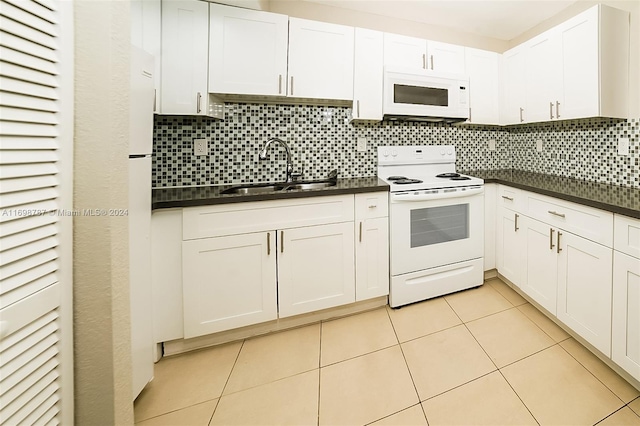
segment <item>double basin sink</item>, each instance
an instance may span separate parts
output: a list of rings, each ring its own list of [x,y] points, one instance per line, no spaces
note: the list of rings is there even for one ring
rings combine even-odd
[[[221,194],[235,194],[250,195],[299,190],[317,190],[322,189],[336,185],[336,180],[324,180],[320,181],[309,181],[285,183],[284,182],[278,183],[243,185],[235,186],[222,191]]]

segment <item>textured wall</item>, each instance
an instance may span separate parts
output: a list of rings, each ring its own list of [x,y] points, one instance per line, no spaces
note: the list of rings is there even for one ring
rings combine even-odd
[[[323,178],[331,170],[337,168],[342,178],[376,175],[376,146],[383,145],[452,144],[457,147],[457,170],[515,168],[613,184],[638,187],[640,152],[638,132],[639,119],[618,121],[597,119],[537,124],[510,128],[453,126],[442,124],[412,123],[382,123],[350,124],[348,120],[350,109],[343,107],[228,104],[223,122],[203,118],[158,116],[155,121],[153,187],[209,185],[284,180],[285,160],[284,150],[275,145],[266,161],[258,161],[257,154],[269,137],[278,137],[290,143],[296,170],[303,168],[305,179]],[[193,138],[207,138],[210,142],[210,156],[193,156]],[[630,137],[630,156],[617,156],[617,137]],[[370,143],[367,152],[356,152],[357,137],[366,137]],[[488,150],[488,140],[496,140],[497,151]],[[535,148],[537,139],[543,140],[543,151],[538,153]]]
[[[74,217],[74,356],[75,378],[75,425],[121,425],[133,423],[128,286],[128,217],[79,217]],[[128,208],[128,157],[129,25],[129,3],[124,1],[74,1],[75,29],[75,129],[74,152],[74,209]]]

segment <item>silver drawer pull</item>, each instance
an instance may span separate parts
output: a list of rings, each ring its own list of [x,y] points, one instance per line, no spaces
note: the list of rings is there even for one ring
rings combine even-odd
[[[369,205],[368,208],[371,209],[375,208],[378,206],[376,205]]]
[[[558,254],[562,251],[560,239],[561,239],[562,234],[559,230],[557,236],[557,242],[556,253],[558,253]]]
[[[556,216],[560,217],[565,218],[565,214],[556,212],[557,211],[548,211],[548,213],[553,215]]]
[[[359,242],[362,242],[362,228],[363,224],[361,221],[359,224]]]
[[[553,238],[555,230],[550,228],[550,250],[553,250],[554,246],[555,247],[553,243]]]
[[[509,201],[513,201],[513,198],[512,197],[504,196],[503,194],[502,198]]]
[[[516,231],[516,233],[519,229],[518,225],[518,221],[519,215],[517,214],[515,214],[514,221],[514,231]]]

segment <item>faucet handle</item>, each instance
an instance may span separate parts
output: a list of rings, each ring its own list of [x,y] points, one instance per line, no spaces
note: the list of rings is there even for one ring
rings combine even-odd
[[[292,172],[291,175],[292,181],[295,181],[293,182],[300,180],[303,176],[303,171],[298,171],[296,172]]]

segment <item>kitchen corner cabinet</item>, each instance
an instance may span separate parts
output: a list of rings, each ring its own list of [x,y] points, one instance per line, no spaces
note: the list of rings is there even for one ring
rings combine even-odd
[[[628,118],[629,12],[602,5],[597,5],[503,54],[504,88],[505,94],[503,124],[510,124],[594,117]]]
[[[165,114],[188,115],[209,115],[207,81],[208,59],[209,3],[196,0],[162,0],[162,7],[161,102],[160,113]]]
[[[523,254],[525,243],[524,234],[521,228],[522,207],[524,203],[524,194],[520,190],[502,185],[498,185],[496,197],[497,220],[496,225],[496,267],[501,274],[517,286],[521,285],[524,267],[523,263],[524,261]]]
[[[284,15],[211,3],[209,12],[210,16],[209,39],[209,91],[218,94],[262,95],[286,96],[288,29],[288,16]]]
[[[389,33],[384,33],[384,65],[391,67],[429,70],[453,73],[465,73],[465,64],[464,47],[456,45]]]
[[[488,51],[466,47],[464,48],[465,72],[469,77],[469,82],[470,89],[469,93],[470,103],[469,118],[468,123],[481,124],[500,125],[499,107],[500,103],[500,54]]]
[[[354,32],[354,28],[346,26],[295,18],[289,18],[289,38],[287,95],[291,97],[315,99],[331,99],[353,101]]]
[[[613,296],[612,331],[612,359],[636,379],[640,381],[640,220],[619,215],[615,215],[614,220]]]
[[[382,105],[383,101],[382,89],[383,85],[383,32],[359,28],[355,28],[354,72],[353,87],[353,105],[352,114],[353,120],[371,120],[380,121],[383,117]]]
[[[378,193],[360,194],[355,195],[355,257],[356,301],[360,301],[389,294],[389,231],[388,208],[388,193],[383,191]]]

